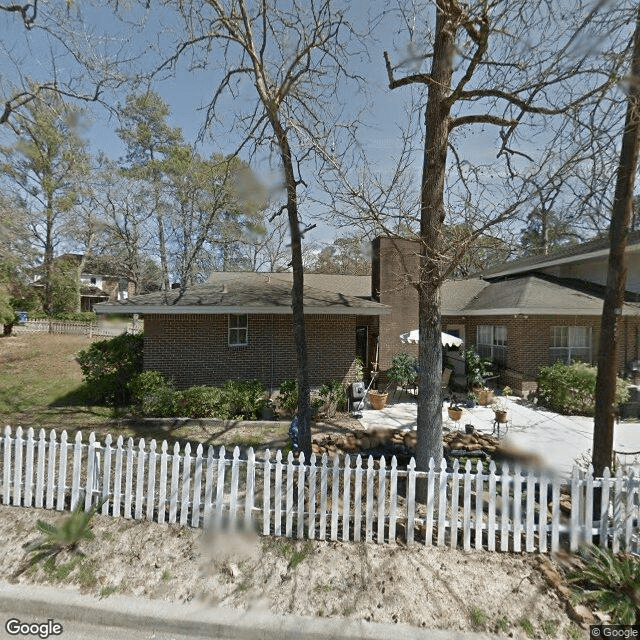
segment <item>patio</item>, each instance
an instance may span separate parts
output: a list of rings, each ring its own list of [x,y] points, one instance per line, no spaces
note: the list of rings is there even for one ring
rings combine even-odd
[[[566,477],[570,475],[576,460],[589,459],[593,433],[593,418],[582,416],[563,416],[513,396],[503,398],[507,404],[510,422],[509,430],[505,438],[514,448],[536,455],[544,465],[554,472]],[[363,409],[360,421],[366,428],[383,427],[412,430],[416,428],[417,405],[415,401],[391,403],[381,410]],[[457,424],[449,419],[447,411],[448,402],[443,405],[443,426],[445,431],[457,428],[463,429],[465,424],[473,424],[477,430],[490,433],[493,428],[494,413],[491,407],[464,408],[461,420]],[[629,454],[640,451],[640,422],[625,422],[616,423],[614,433],[614,451]],[[623,455],[619,457],[623,463],[640,464],[640,455]]]

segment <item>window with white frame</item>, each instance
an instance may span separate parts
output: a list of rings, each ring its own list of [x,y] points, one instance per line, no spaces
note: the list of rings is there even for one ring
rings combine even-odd
[[[550,344],[550,361],[553,363],[559,360],[569,364],[574,361],[592,362],[592,327],[580,326],[555,326],[551,327]]]
[[[229,314],[228,337],[228,346],[244,346],[248,345],[248,314],[237,314],[239,315]]]
[[[507,327],[503,325],[477,325],[477,331],[476,348],[478,355],[502,366],[506,366],[507,362]]]

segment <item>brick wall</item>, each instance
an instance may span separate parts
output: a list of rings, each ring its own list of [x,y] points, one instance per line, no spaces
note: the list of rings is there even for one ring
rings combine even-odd
[[[519,316],[463,317],[447,316],[443,318],[443,323],[465,325],[466,346],[473,346],[476,341],[476,329],[478,325],[503,325],[507,327],[507,368],[501,377],[500,384],[507,384],[516,390],[526,393],[536,388],[534,382],[541,366],[550,364],[549,352],[552,326],[591,326],[594,341],[593,350],[593,361],[597,360],[597,348],[601,316]],[[640,325],[640,318],[632,317],[624,317],[621,323],[618,356],[619,367],[622,372],[629,362],[639,357],[637,336]]]
[[[248,345],[229,347],[228,342],[228,316],[200,314],[184,315],[145,315],[144,368],[158,370],[173,378],[178,387],[183,388],[193,385],[219,385],[230,379],[260,379],[270,391],[276,389],[283,380],[296,377],[297,371],[296,356],[292,333],[292,315],[248,315]],[[364,323],[362,318],[351,315],[307,315],[306,320],[310,381],[311,387],[317,387],[335,378],[348,383],[353,380],[353,368],[355,356],[355,327]]]
[[[418,272],[419,261],[418,244],[412,241],[378,236],[373,242],[372,283],[373,296],[379,302],[390,306],[392,310],[390,315],[379,316],[380,342],[379,364],[381,372],[390,368],[392,357],[399,352],[410,353],[417,356],[418,346],[402,343],[399,337],[401,334],[418,328],[418,296],[416,288],[410,282]]]

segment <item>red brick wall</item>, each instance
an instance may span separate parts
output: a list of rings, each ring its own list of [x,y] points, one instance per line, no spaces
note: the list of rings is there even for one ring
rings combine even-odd
[[[248,347],[228,347],[228,315],[193,314],[189,315],[145,315],[144,368],[158,370],[174,380],[178,387],[183,388],[193,385],[219,385],[230,379],[260,379],[270,391],[276,389],[283,380],[296,377],[297,370],[295,350],[292,333],[292,317],[288,315],[248,315]],[[306,320],[310,381],[313,388],[335,379],[350,382],[353,378],[353,366],[355,355],[355,327],[364,319],[351,315],[307,315]]]
[[[505,325],[507,329],[507,368],[501,379],[501,384],[508,384],[516,390],[528,391],[532,389],[532,384],[526,385],[527,381],[535,380],[541,366],[547,366],[550,362],[549,355],[551,326],[591,326],[594,339],[593,361],[597,360],[597,348],[601,317],[597,316],[520,316],[461,317],[449,316],[443,318],[443,323],[456,324],[465,324],[466,346],[473,346],[476,341],[476,329],[478,325]],[[640,318],[624,317],[621,324],[618,357],[620,371],[624,371],[625,365],[638,357],[637,331],[640,326]]]

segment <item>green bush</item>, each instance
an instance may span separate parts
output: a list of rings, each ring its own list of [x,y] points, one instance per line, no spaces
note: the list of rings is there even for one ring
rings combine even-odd
[[[161,373],[157,371],[149,370],[134,376],[129,383],[129,388],[132,402],[144,416],[155,417],[171,417],[176,415],[175,403],[177,399],[177,394],[171,382]]]
[[[344,384],[338,380],[332,380],[327,384],[322,385],[319,390],[319,395],[322,400],[322,410],[329,416],[333,416],[337,410],[342,411],[346,408],[346,389]]]
[[[225,419],[232,417],[226,409],[224,405],[224,399],[221,389],[208,386],[193,386],[185,390],[175,392],[174,397],[175,416],[194,418],[211,418],[215,417]]]
[[[79,352],[77,356],[85,381],[88,387],[88,394],[92,402],[120,406],[130,404],[131,394],[129,384],[132,378],[137,374],[142,372],[143,360],[143,335],[125,333],[110,339],[94,342],[86,349]]]
[[[389,381],[400,386],[410,383],[417,378],[418,364],[417,357],[403,352],[393,355],[392,362],[392,366],[387,372],[387,377]]]
[[[565,414],[578,414],[593,415],[595,406],[595,391],[597,371],[597,367],[586,363],[579,362],[569,365],[557,361],[554,365],[542,368],[538,378],[538,399],[540,403],[555,411]],[[618,377],[616,385],[616,403],[620,404],[626,401],[629,395],[626,382]]]
[[[255,419],[259,417],[268,402],[264,385],[259,380],[249,380],[243,381],[237,380],[227,380],[223,386],[222,390],[225,403],[228,407],[229,411],[232,415],[229,417],[241,416],[245,419]]]
[[[279,388],[279,394],[278,403],[280,408],[290,411],[294,411],[297,409],[299,397],[298,384],[297,379],[289,379],[282,382]]]
[[[56,320],[79,323],[85,323],[89,324],[97,322],[97,315],[93,312],[88,311],[86,312],[62,312],[53,314],[52,318]]]

